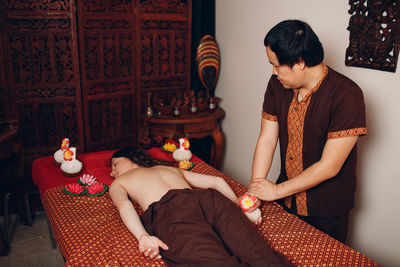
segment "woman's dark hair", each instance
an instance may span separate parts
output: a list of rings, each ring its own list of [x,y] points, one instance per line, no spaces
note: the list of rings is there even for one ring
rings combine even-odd
[[[273,27],[267,34],[264,40],[264,45],[272,50],[276,55],[281,65],[285,65],[291,67],[295,64],[303,60],[306,66],[311,67],[319,64],[323,61],[324,55],[324,51],[322,45],[317,36],[308,24],[302,21],[296,20],[285,20]]]
[[[128,146],[114,152],[111,158],[111,160],[114,158],[124,157],[129,159],[133,162],[137,164],[142,167],[150,167],[158,165],[171,165],[171,163],[166,161],[158,160],[154,158],[150,155],[140,146],[136,145],[131,145],[133,146]]]

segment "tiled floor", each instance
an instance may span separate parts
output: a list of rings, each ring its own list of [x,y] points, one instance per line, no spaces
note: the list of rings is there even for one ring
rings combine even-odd
[[[12,236],[11,245],[10,243],[11,251],[7,256],[0,256],[0,266],[15,267],[37,267],[41,266],[50,267],[58,267],[64,265],[64,260],[58,248],[53,249],[52,247],[46,219],[44,212],[37,212],[33,226],[28,226],[18,223]]]

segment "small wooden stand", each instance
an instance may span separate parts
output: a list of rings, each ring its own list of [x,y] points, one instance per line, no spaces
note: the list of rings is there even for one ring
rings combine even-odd
[[[210,164],[217,169],[220,168],[222,161],[224,149],[224,137],[219,125],[220,120],[225,116],[224,110],[218,107],[215,112],[203,112],[191,115],[171,116],[164,115],[148,117],[144,116],[142,118],[143,122],[143,126],[139,134],[139,138],[146,138],[163,137],[172,139],[176,141],[181,137],[194,138],[203,138],[207,136],[211,136],[213,141],[211,146],[210,159]]]

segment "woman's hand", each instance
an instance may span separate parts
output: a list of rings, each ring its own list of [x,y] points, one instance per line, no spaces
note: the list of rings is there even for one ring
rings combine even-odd
[[[170,249],[167,245],[158,238],[154,236],[144,235],[142,235],[139,240],[139,251],[148,257],[157,259],[161,259],[161,255],[159,253],[159,248],[166,250]]]
[[[262,219],[261,212],[259,208],[261,204],[261,202],[257,197],[253,195],[248,192],[247,192],[240,196],[236,202],[239,207],[244,213],[248,218],[251,221],[256,225],[260,224]]]
[[[251,212],[245,212],[245,214],[251,222],[253,222],[256,226],[260,224],[261,224],[262,220],[262,216],[261,211],[260,209],[257,209]]]

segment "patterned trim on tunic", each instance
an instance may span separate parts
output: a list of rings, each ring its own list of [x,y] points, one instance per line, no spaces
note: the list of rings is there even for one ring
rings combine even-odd
[[[304,125],[306,112],[311,100],[312,95],[320,86],[328,74],[328,67],[323,63],[323,75],[314,88],[313,88],[305,95],[301,101],[298,102],[299,90],[293,90],[294,94],[288,113],[287,123],[288,131],[288,143],[285,162],[286,173],[289,180],[299,175],[303,170],[303,153]],[[295,197],[297,212],[298,215],[308,216],[307,199],[306,191],[302,191],[294,195]],[[290,196],[285,199],[285,205],[289,208],[291,208],[292,200],[292,196]]]
[[[277,121],[277,116],[276,116],[269,114],[268,114],[264,111],[262,111],[262,118],[270,121]]]
[[[367,133],[367,129],[364,127],[360,127],[362,128],[356,128],[344,130],[332,132],[329,132],[327,136],[329,138],[327,139],[332,139],[345,137],[352,136],[366,135]]]

